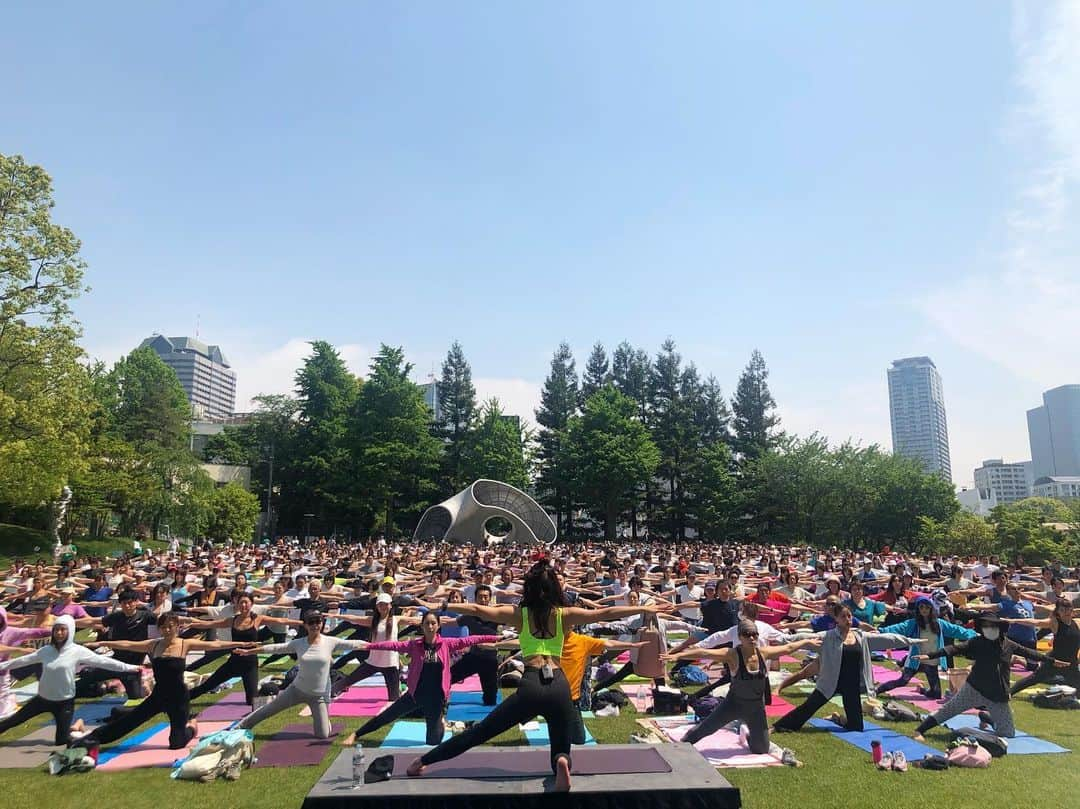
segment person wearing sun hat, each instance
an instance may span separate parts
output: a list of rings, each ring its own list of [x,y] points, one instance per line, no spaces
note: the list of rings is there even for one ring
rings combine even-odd
[[[917,727],[914,739],[924,741],[923,734],[928,730],[972,708],[985,708],[979,712],[980,726],[992,726],[995,734],[1007,738],[1015,737],[1015,727],[1010,704],[1010,674],[1013,654],[1063,668],[1068,666],[1067,662],[1053,660],[1049,655],[1023,647],[1006,637],[1007,623],[995,615],[987,613],[976,618],[977,635],[969,640],[960,641],[924,654],[913,656],[919,664],[928,660],[958,654],[970,658],[973,665],[965,683],[949,701]]]

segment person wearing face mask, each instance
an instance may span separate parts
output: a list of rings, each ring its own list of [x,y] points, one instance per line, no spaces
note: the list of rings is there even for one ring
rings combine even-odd
[[[925,654],[916,655],[915,660],[920,663],[945,656],[959,654],[972,660],[972,668],[965,683],[948,702],[916,728],[915,739],[921,742],[926,731],[971,708],[986,708],[979,713],[980,726],[992,726],[996,735],[1008,738],[1015,736],[1015,728],[1010,704],[1010,672],[1012,656],[1017,655],[1063,668],[1069,667],[1067,662],[1053,659],[1046,654],[1020,646],[1006,637],[1004,622],[994,614],[983,614],[976,621],[978,635],[970,640],[954,643]]]
[[[0,722],[0,734],[42,713],[51,713],[55,721],[55,745],[66,745],[69,741],[75,701],[75,676],[79,668],[101,668],[116,672],[138,673],[138,667],[100,655],[74,642],[75,622],[71,616],[61,615],[51,629],[50,642],[29,655],[0,663],[0,672],[5,671],[17,662],[21,665],[40,664],[41,668],[37,694],[13,715]]]

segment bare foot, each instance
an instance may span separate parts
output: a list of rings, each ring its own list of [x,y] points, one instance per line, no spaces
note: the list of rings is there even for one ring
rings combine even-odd
[[[555,791],[564,792],[570,791],[571,787],[570,767],[568,761],[565,757],[561,757],[556,761],[555,774]]]
[[[344,737],[340,741],[340,745],[348,747],[354,745],[356,740],[356,734],[357,733],[353,732]]]
[[[422,775],[426,767],[420,758],[416,758],[408,767],[406,772],[409,777],[416,777]]]
[[[83,732],[85,729],[85,723],[81,718],[74,721],[71,726],[70,730],[73,732]]]
[[[915,733],[912,738],[916,741],[923,743],[925,742],[925,738],[922,734],[918,733]]]

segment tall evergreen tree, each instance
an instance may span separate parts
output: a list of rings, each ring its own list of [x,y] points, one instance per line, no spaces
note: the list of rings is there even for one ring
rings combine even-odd
[[[527,488],[528,482],[524,443],[520,422],[516,417],[505,414],[498,400],[494,398],[485,403],[469,434],[463,458],[463,467],[466,477],[470,481],[482,478],[498,480],[521,489]]]
[[[767,385],[768,371],[761,353],[755,349],[748,364],[740,377],[732,403],[734,430],[734,443],[736,451],[745,459],[753,459],[777,444],[780,436],[776,429],[780,421],[775,412],[776,404]]]
[[[636,349],[624,340],[615,350],[612,361],[612,379],[616,388],[635,403],[638,419],[646,428],[650,428],[650,387],[651,361],[647,352],[642,349]],[[639,533],[639,509],[644,508],[645,525],[652,525],[653,519],[655,488],[653,480],[650,476],[644,480],[629,510],[629,520],[631,527],[632,539],[636,541]]]
[[[674,340],[668,339],[662,345],[656,357],[650,376],[650,428],[653,439],[660,452],[661,460],[656,473],[666,482],[661,500],[657,505],[659,524],[667,535],[676,540],[684,540],[687,520],[684,484],[684,477],[689,457],[688,449],[693,438],[693,414],[684,392],[693,394],[698,383],[696,369],[689,367],[684,374],[681,355],[676,351]]]
[[[439,387],[439,412],[437,416],[437,433],[445,442],[443,473],[445,484],[449,491],[457,491],[469,482],[463,468],[463,455],[466,450],[468,435],[477,413],[476,391],[472,381],[470,366],[465,357],[461,344],[455,340],[451,346],[443,363]]]
[[[296,374],[297,416],[295,464],[290,477],[282,477],[282,485],[288,487],[289,496],[283,498],[283,524],[298,529],[306,523],[305,514],[315,514],[312,530],[329,531],[340,521],[348,522],[351,497],[356,484],[347,473],[349,450],[346,441],[350,415],[355,405],[360,383],[347,367],[337,350],[326,341],[311,342],[312,351]]]
[[[562,445],[565,429],[578,404],[578,382],[575,364],[570,347],[565,342],[560,344],[552,359],[549,373],[541,394],[541,403],[536,412],[539,448],[539,470],[537,486],[541,502],[555,513],[557,527],[565,536],[572,531],[573,501],[569,478],[569,469]]]
[[[581,382],[580,403],[582,409],[587,399],[599,390],[611,380],[608,358],[603,345],[598,341],[594,345],[588,358]]]
[[[369,376],[360,389],[349,425],[348,439],[358,502],[366,509],[369,525],[379,526],[389,534],[399,527],[399,515],[403,524],[411,523],[429,503],[436,489],[436,480],[441,449],[439,440],[431,435],[431,412],[424,402],[421,389],[408,378],[413,366],[406,362],[402,348],[383,345],[371,364]]]
[[[587,399],[583,413],[571,418],[566,431],[565,448],[571,471],[571,479],[587,510],[603,520],[605,540],[614,540],[616,526],[622,513],[636,498],[636,492],[641,483],[653,474],[660,460],[659,454],[646,429],[636,417],[636,404],[609,384]]]

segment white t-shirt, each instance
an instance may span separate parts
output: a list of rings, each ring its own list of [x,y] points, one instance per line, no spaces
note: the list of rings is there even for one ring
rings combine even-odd
[[[398,641],[397,616],[391,616],[386,620],[380,621],[378,626],[371,636],[371,642],[386,641]],[[369,652],[367,661],[370,665],[380,668],[399,667],[399,652],[373,650]]]
[[[703,595],[704,589],[701,585],[695,584],[692,588],[684,584],[675,589],[680,605],[678,608],[678,613],[688,620],[701,620],[701,612],[699,606],[699,602]],[[682,606],[689,602],[693,606]]]

